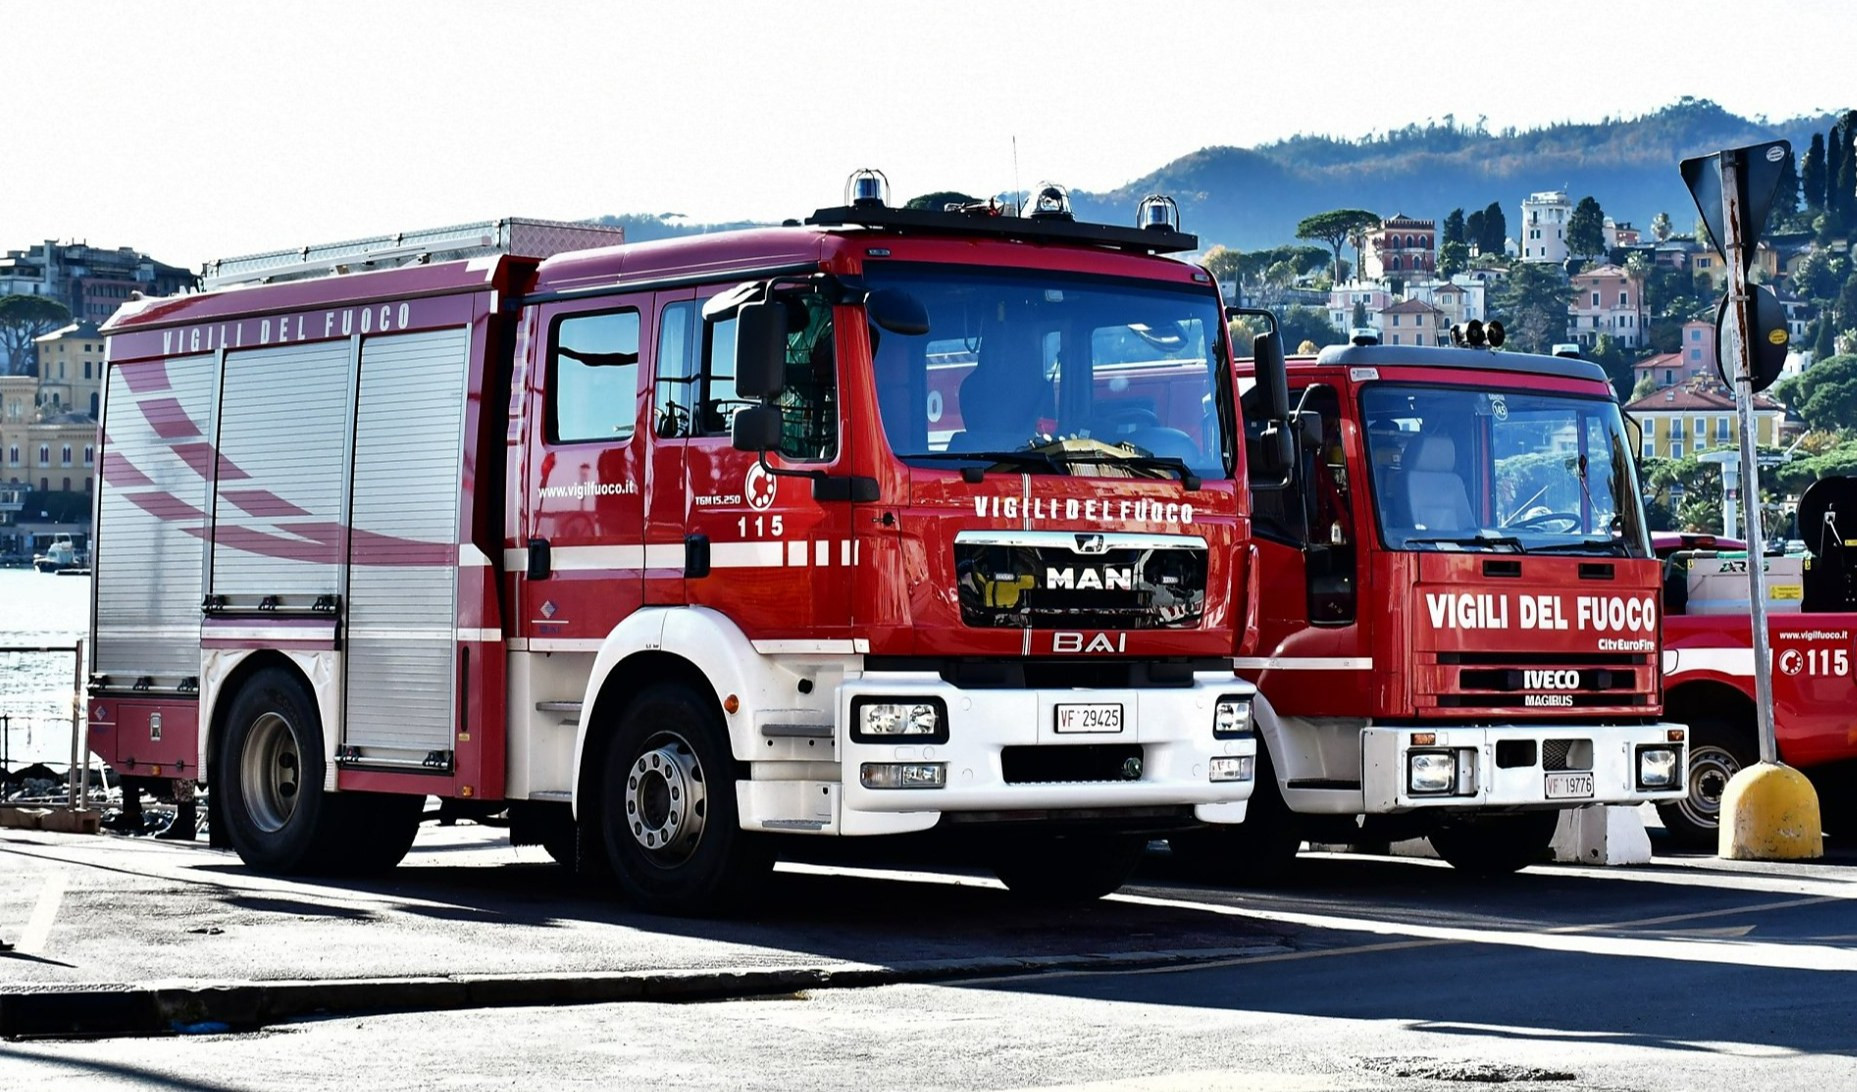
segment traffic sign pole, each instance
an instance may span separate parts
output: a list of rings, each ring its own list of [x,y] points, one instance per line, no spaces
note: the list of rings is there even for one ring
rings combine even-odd
[[[1754,350],[1750,334],[1755,325],[1747,272],[1754,240],[1742,238],[1742,205],[1746,198],[1745,150],[1721,151],[1719,158],[1724,254],[1729,277],[1729,304],[1727,312],[1735,354],[1734,387],[1738,418],[1741,462],[1741,493],[1746,535],[1760,761],[1771,764],[1778,760],[1773,711],[1773,690],[1766,616],[1766,590],[1763,530],[1761,520],[1754,391]]]

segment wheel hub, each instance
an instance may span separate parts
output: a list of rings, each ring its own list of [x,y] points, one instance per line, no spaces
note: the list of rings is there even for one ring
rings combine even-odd
[[[1721,800],[1728,783],[1741,767],[1739,761],[1731,754],[1721,748],[1705,746],[1695,749],[1691,756],[1689,790],[1678,806],[1688,820],[1702,828],[1716,828],[1719,824]]]
[[[248,735],[241,758],[240,783],[245,794],[245,804],[254,824],[268,834],[283,830],[293,816],[300,798],[301,780],[301,758],[294,730],[286,718],[275,712],[266,712],[255,721]]]
[[[624,800],[626,826],[638,846],[654,857],[666,863],[681,861],[693,851],[703,832],[706,816],[706,793],[702,769],[687,741],[672,733],[654,740],[627,771]]]

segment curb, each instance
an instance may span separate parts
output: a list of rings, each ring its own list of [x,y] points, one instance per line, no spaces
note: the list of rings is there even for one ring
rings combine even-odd
[[[1281,952],[1282,944],[1228,948],[1031,957],[920,961],[881,966],[790,967],[755,970],[625,972],[546,975],[478,975],[141,986],[113,984],[0,993],[0,1036],[7,1038],[80,1038],[245,1031],[299,1017],[365,1013],[372,1014],[512,1006],[639,1002],[678,1003],[772,996],[826,988],[855,988],[1069,971],[1133,970],[1189,965]]]

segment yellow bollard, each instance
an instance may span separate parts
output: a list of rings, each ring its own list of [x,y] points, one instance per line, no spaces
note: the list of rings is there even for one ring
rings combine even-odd
[[[1823,840],[1818,798],[1810,781],[1796,770],[1783,764],[1762,762],[1742,769],[1731,778],[1721,798],[1718,856],[1725,859],[1766,860],[1816,859],[1823,856]]]

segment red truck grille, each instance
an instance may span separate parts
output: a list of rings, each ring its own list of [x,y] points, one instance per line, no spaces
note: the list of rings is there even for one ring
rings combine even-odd
[[[1655,695],[1650,655],[1621,653],[1568,654],[1564,653],[1527,654],[1459,652],[1438,654],[1436,676],[1439,686],[1434,701],[1437,708],[1511,710],[1540,714],[1593,709],[1643,708],[1654,705]]]

